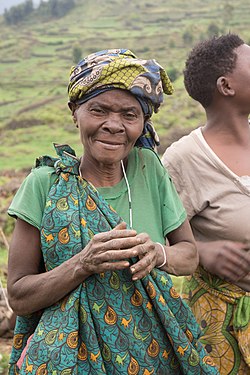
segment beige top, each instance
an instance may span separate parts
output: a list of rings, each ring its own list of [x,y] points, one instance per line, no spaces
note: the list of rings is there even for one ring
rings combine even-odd
[[[240,177],[235,174],[219,159],[206,142],[203,136],[200,127],[171,145],[165,152],[162,159],[163,164],[167,169],[174,182],[186,209],[196,240],[205,241],[226,240],[250,242],[250,195],[249,176]]]

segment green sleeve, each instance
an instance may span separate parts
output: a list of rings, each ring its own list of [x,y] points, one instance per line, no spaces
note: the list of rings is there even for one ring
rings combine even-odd
[[[157,210],[157,202],[159,206],[159,215],[161,215],[161,224],[164,237],[166,237],[168,233],[178,228],[185,220],[187,216],[186,211],[178,194],[171,178],[163,165],[160,160],[158,155],[151,150],[142,149],[142,151],[145,162],[145,168],[147,165],[147,177],[149,184],[151,187],[151,193],[153,194],[155,203],[153,210]]]
[[[161,213],[162,211],[162,215],[163,231],[165,237],[167,234],[176,229],[184,222],[187,217],[186,211],[178,194],[176,190],[173,182],[168,173],[164,169],[164,175],[159,185],[159,189],[160,199],[162,206]]]
[[[18,190],[8,210],[8,214],[13,217],[22,219],[40,230],[42,218],[47,196],[51,186],[57,177],[57,176],[54,172],[54,168],[48,167],[41,167],[33,169],[29,175],[25,179]]]

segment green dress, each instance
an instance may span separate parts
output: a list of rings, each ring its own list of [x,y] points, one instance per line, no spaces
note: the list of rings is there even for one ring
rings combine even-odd
[[[132,375],[167,374],[219,374],[199,340],[200,330],[191,311],[176,292],[169,275],[158,269],[154,269],[151,274],[141,280],[133,282],[128,270],[118,271],[92,275],[60,301],[38,313],[23,317],[18,317],[14,335],[13,349],[10,360],[10,374],[50,374],[54,375],[83,374],[128,374]],[[41,234],[41,244],[45,267],[48,272],[81,251],[96,233],[110,230],[123,219],[113,210],[91,184],[78,176],[79,161],[72,155],[72,150],[67,146],[57,148],[60,159],[56,160],[46,157],[40,160],[39,164],[55,165],[58,176],[50,190],[47,199],[42,221]],[[16,364],[31,334],[32,336],[20,370]],[[130,259],[131,264],[137,259]]]

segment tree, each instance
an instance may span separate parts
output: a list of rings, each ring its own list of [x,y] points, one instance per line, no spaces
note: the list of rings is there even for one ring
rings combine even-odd
[[[207,32],[209,37],[211,37],[218,36],[220,32],[220,28],[216,25],[218,24],[212,23],[208,26]]]
[[[57,18],[62,17],[70,11],[75,5],[75,4],[74,0],[49,0],[48,2],[44,2],[44,1],[41,2],[39,8],[38,6],[38,11],[39,13],[44,15],[47,13],[49,17]]]
[[[4,19],[7,24],[17,24],[22,21],[30,15],[30,13],[32,13],[34,9],[32,0],[26,0],[25,3],[15,6],[11,7],[8,11],[5,9],[4,14]]]
[[[223,18],[224,24],[229,24],[232,19],[234,8],[231,4],[226,3],[223,8]]]
[[[58,17],[60,11],[60,7],[58,3],[58,0],[50,0],[48,3],[49,9],[50,7],[50,12],[51,16],[56,18],[57,17]]]
[[[169,77],[172,82],[174,82],[179,76],[180,75],[178,69],[172,66],[169,67],[171,68],[168,68],[167,72]]]
[[[193,41],[193,35],[190,31],[186,31],[183,35],[182,37],[185,44],[186,45],[191,45]]]
[[[77,64],[82,58],[82,50],[80,46],[79,45],[75,45],[73,46],[72,55],[74,64]]]
[[[11,19],[10,12],[6,9],[4,9],[4,15],[3,13],[5,23],[7,24],[11,24]]]
[[[31,0],[26,0],[26,1],[23,5],[23,12],[24,10],[25,17],[31,13],[32,13],[34,9],[33,5],[33,1]]]

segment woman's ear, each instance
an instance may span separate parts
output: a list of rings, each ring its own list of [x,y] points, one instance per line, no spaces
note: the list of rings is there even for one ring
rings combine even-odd
[[[235,94],[235,90],[233,89],[229,78],[222,76],[218,78],[216,84],[218,90],[221,95],[228,96],[234,96]]]
[[[71,112],[73,113],[75,109],[76,105],[72,102],[69,101],[68,104],[68,106]]]
[[[78,128],[77,122],[76,111],[76,110],[78,107],[75,103],[69,102],[68,101],[68,106],[71,111],[72,115],[73,122],[75,123],[77,128]]]

